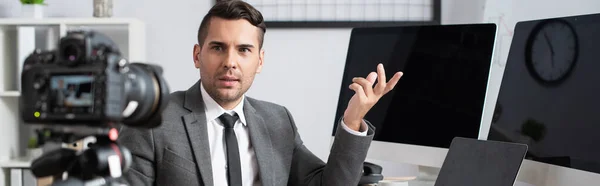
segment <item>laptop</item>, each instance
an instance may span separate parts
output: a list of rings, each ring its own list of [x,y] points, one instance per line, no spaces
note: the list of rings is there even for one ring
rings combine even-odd
[[[528,149],[527,145],[522,144],[505,142],[481,140],[459,137],[453,139],[434,186],[510,186],[514,185],[522,163]]]

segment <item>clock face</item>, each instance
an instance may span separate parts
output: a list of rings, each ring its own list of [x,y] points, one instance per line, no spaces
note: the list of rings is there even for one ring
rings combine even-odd
[[[573,69],[577,59],[578,53],[578,39],[575,30],[568,22],[559,20],[552,20],[543,22],[535,28],[529,38],[526,54],[526,63],[530,73],[537,80],[548,85],[556,85],[566,79]]]

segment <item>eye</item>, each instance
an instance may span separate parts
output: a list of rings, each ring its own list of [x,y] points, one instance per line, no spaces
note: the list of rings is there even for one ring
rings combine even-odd
[[[240,48],[239,51],[242,52],[251,52],[249,48]]]
[[[211,47],[212,50],[221,51],[223,50],[221,46],[215,46]]]

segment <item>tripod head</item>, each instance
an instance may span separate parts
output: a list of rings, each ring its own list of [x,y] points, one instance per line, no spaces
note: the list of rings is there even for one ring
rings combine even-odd
[[[80,151],[72,149],[63,148],[52,151],[45,154],[33,162],[31,168],[33,174],[37,177],[43,177],[52,176],[64,179],[56,181],[52,186],[115,185],[120,185],[118,182],[123,172],[127,171],[131,163],[131,154],[129,150],[123,146],[117,144],[118,130],[112,127],[102,128],[95,128],[85,127],[81,128],[63,127],[56,127],[60,130],[53,130],[53,133],[59,133],[54,136],[64,142],[70,142],[75,141],[84,137],[93,137],[94,143],[90,143],[88,147],[85,147]],[[67,178],[63,176],[66,172]]]

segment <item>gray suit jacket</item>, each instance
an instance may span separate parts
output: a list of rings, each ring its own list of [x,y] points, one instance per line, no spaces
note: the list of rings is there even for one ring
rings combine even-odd
[[[304,146],[291,115],[285,107],[271,103],[246,97],[244,111],[248,123],[250,139],[255,151],[259,169],[260,179],[263,186],[303,185],[348,186],[357,185],[360,178],[367,152],[375,130],[372,125],[367,122],[370,128],[367,136],[357,136],[349,133],[343,129],[337,130],[327,164],[313,154]],[[202,185],[213,186],[211,160],[204,108],[199,81],[186,91],[180,91],[172,93],[169,104],[163,113],[163,121],[160,127],[149,129],[142,129],[123,126],[120,131],[118,142],[128,148],[133,156],[133,161],[130,169],[122,175],[130,185],[179,185],[183,186]],[[332,130],[325,127],[320,130]]]

